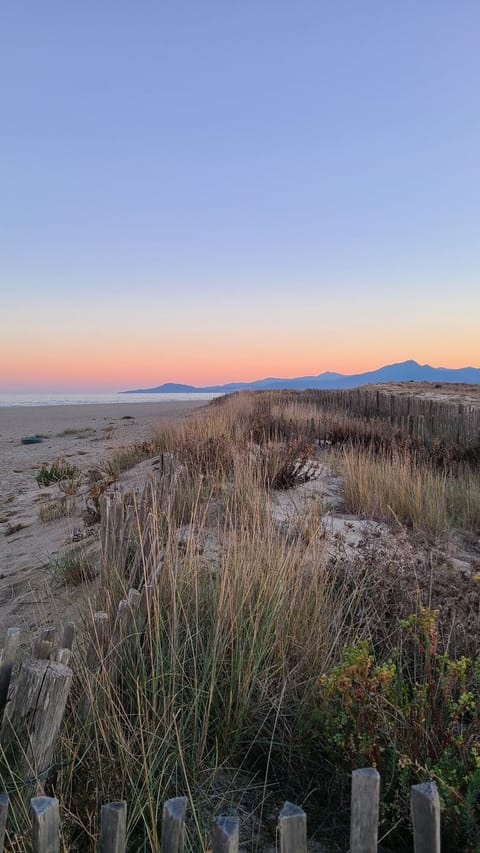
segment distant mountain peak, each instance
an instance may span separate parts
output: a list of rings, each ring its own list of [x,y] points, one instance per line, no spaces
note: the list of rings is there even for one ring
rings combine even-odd
[[[327,371],[318,375],[298,377],[288,379],[271,377],[249,382],[237,382],[201,387],[178,383],[167,383],[151,388],[124,391],[119,393],[228,393],[243,389],[248,390],[291,389],[296,390],[350,388],[373,383],[411,381],[450,382],[480,384],[480,368],[468,367],[457,369],[452,369],[441,367],[436,368],[427,364],[421,365],[413,359],[384,366],[372,371],[349,375]]]

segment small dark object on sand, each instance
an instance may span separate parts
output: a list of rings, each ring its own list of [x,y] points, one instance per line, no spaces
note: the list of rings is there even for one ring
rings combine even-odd
[[[44,436],[36,434],[37,435],[22,437],[21,442],[21,443],[25,445],[41,443],[43,441],[44,437]]]

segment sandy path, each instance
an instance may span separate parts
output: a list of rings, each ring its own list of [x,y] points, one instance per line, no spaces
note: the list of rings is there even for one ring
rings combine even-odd
[[[85,497],[81,494],[69,499],[76,507],[70,516],[47,522],[39,520],[40,506],[65,497],[57,484],[41,489],[34,478],[43,464],[49,465],[60,456],[85,474],[97,466],[117,448],[134,444],[150,438],[159,424],[184,418],[206,402],[184,402],[95,404],[89,405],[0,408],[0,648],[5,628],[17,625],[30,631],[39,624],[54,620],[60,612],[64,618],[72,615],[75,604],[82,596],[82,589],[62,587],[54,573],[56,557],[83,527],[82,512],[85,508]],[[22,445],[22,437],[37,434],[46,436],[40,444]]]

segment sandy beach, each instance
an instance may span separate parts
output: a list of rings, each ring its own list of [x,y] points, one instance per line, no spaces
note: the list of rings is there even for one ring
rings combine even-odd
[[[20,406],[0,408],[0,630],[17,625],[29,632],[47,622],[74,618],[76,605],[82,599],[82,588],[70,588],[62,582],[55,569],[58,564],[58,555],[73,542],[83,538],[90,547],[96,539],[95,531],[86,531],[83,516],[85,505],[85,489],[80,488],[75,495],[66,495],[58,484],[40,488],[35,478],[42,466],[61,458],[78,469],[85,478],[91,470],[97,468],[117,449],[139,443],[152,437],[158,425],[185,418],[196,408],[206,404],[204,400],[183,402],[158,402],[24,407]],[[41,520],[41,509],[63,500],[68,507],[68,514],[54,520]],[[35,444],[22,444],[22,437],[43,435],[42,442]]]

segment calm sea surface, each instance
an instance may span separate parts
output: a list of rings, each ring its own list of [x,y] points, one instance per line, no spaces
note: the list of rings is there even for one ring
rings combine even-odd
[[[218,393],[141,393],[121,394],[117,393],[105,394],[0,394],[0,407],[25,406],[71,405],[94,404],[115,404],[168,402],[207,401],[222,395]]]

